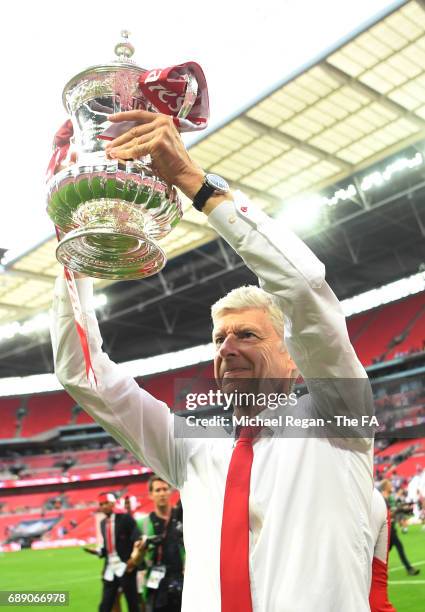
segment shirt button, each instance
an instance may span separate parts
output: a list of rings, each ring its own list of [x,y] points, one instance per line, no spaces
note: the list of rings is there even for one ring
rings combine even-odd
[[[228,221],[231,225],[232,224],[236,222],[236,218],[235,216],[232,216],[228,217]]]

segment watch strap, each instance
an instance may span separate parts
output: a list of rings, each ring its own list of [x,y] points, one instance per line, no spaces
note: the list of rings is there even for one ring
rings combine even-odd
[[[216,192],[215,188],[210,185],[205,181],[202,186],[195,196],[193,200],[193,205],[198,211],[202,212],[203,206],[204,208],[206,201]]]

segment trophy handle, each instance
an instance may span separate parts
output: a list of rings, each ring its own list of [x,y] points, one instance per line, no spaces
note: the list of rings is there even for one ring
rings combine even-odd
[[[185,119],[189,114],[196,100],[198,92],[198,83],[196,78],[190,70],[187,76],[187,85],[183,103],[178,113],[177,118],[180,119]]]

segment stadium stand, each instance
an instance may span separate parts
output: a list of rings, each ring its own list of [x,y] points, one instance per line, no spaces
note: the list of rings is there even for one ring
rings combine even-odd
[[[353,317],[348,320],[347,325],[350,337],[361,362],[366,366],[371,365],[376,358],[380,360],[393,358],[398,354],[421,349],[425,338],[425,295],[423,292],[403,300],[391,303]]]
[[[0,499],[1,514],[0,519],[0,542],[6,541],[11,538],[18,527],[21,533],[26,524],[35,524],[39,519],[46,520],[52,520],[53,526],[42,536],[44,541],[55,540],[63,538],[71,538],[88,541],[96,535],[94,515],[98,506],[98,495],[105,490],[113,492],[119,497],[126,495],[136,496],[139,502],[138,513],[145,514],[150,512],[153,508],[153,504],[149,497],[147,481],[129,484],[128,486],[115,486],[105,485],[81,489],[71,488],[64,492],[55,492],[27,494],[17,494]],[[177,503],[179,496],[178,491],[173,491],[171,499],[172,504]],[[50,502],[53,508],[46,506]]]
[[[0,437],[5,438],[11,438],[15,437],[17,426],[17,411],[21,403],[21,398],[6,398],[1,400],[0,404],[1,424],[0,433]]]
[[[419,465],[423,469],[425,469],[425,454],[420,455],[416,455],[410,457],[397,465],[397,475],[403,478],[409,479],[414,476]]]
[[[366,367],[377,361],[389,360],[410,352],[422,350],[425,339],[425,292],[409,297],[351,317],[347,322],[348,331],[359,358]],[[77,407],[72,399],[64,392],[34,395],[28,398],[26,409],[19,420],[17,415],[22,403],[21,398],[0,398],[0,412],[2,419],[0,438],[13,438],[16,434],[21,438],[31,437],[60,426],[89,424],[94,422],[89,415]],[[139,379],[139,383],[148,391],[172,407],[179,408],[175,401],[176,391],[175,381],[178,377],[193,379],[214,377],[211,362],[186,368],[180,371],[167,372]]]
[[[66,393],[59,392],[46,395],[42,394],[35,395],[29,398],[27,405],[27,414],[23,421],[21,437],[31,437],[36,435],[49,429],[70,423],[71,419],[71,410],[75,403]]]
[[[404,479],[409,479],[415,475],[418,465],[425,469],[425,438],[418,438],[399,441],[392,444],[382,450],[375,452],[375,473],[381,477],[386,478],[391,476],[395,473],[400,477]]]

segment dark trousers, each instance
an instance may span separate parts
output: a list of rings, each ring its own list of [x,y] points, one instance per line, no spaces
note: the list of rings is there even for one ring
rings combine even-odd
[[[170,597],[165,605],[158,606],[156,600],[156,591],[150,591],[146,605],[146,612],[181,612],[181,595],[178,595]]]
[[[401,561],[407,570],[411,569],[411,565],[408,560],[404,551],[403,545],[399,538],[396,529],[392,523],[390,534],[390,542],[389,551],[394,544],[398,552]]]
[[[126,573],[120,578],[115,576],[113,581],[109,581],[103,580],[103,589],[102,600],[99,607],[99,612],[111,612],[120,586],[126,598],[128,608],[128,612],[140,612],[139,597],[136,578],[137,575],[136,570],[130,573]]]

